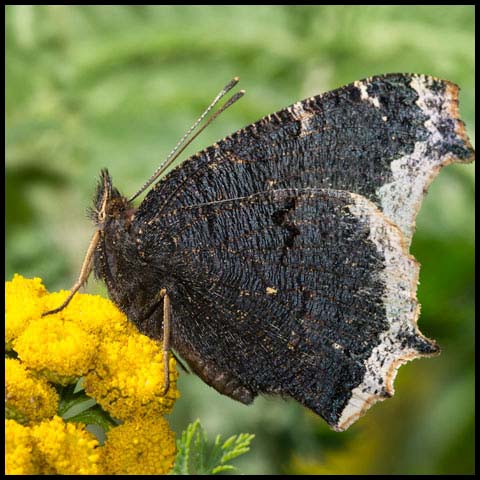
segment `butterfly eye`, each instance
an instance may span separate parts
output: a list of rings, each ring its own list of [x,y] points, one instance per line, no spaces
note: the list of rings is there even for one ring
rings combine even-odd
[[[105,221],[106,215],[105,211],[103,210],[99,212],[98,217],[99,223],[103,223]]]

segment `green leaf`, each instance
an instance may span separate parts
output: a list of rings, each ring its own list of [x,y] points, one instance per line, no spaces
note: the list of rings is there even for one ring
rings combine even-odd
[[[84,378],[83,376],[78,379],[78,380],[73,391],[74,395],[75,394],[84,390]]]
[[[69,420],[81,414],[89,409],[95,405],[96,405],[96,401],[93,399],[83,395],[75,401],[70,402],[68,409],[63,412],[62,417],[65,420]]]
[[[208,447],[208,439],[206,434],[198,419],[195,422],[191,423],[183,433],[177,443],[177,447],[178,451],[175,464],[170,474],[183,475],[201,475],[216,474],[221,472],[235,469],[234,466],[227,464],[229,461],[249,451],[251,442],[254,437],[254,434],[244,434],[234,435],[230,437],[222,443],[221,436],[217,434],[213,446]]]
[[[78,422],[86,424],[88,426],[95,426],[98,428],[93,428],[93,433],[102,444],[105,438],[105,433],[113,426],[119,423],[114,419],[96,403],[95,399],[88,396],[84,391],[82,378],[75,384],[64,386],[55,385],[60,396],[58,409],[58,413],[65,421],[72,422]]]
[[[177,441],[177,446],[178,452],[176,458],[175,464],[173,468],[170,473],[173,474],[178,474],[180,475],[189,473],[189,467],[190,447],[193,437],[199,426],[199,420],[197,420],[190,424],[185,431],[181,434],[181,439]]]
[[[60,395],[60,400],[58,408],[58,413],[62,418],[66,419],[73,415],[75,415],[95,405],[95,401],[90,397],[86,395],[83,391],[74,394],[77,385],[69,385],[65,387],[57,386],[57,390]]]
[[[76,415],[64,419],[71,422],[79,422],[84,423],[87,425],[98,425],[106,432],[113,426],[118,424],[111,418],[109,414],[102,409],[99,405],[96,405],[92,408],[87,409]]]
[[[235,470],[235,467],[234,467],[230,465],[223,465],[214,468],[211,473],[214,474],[216,474],[223,471],[231,470]]]

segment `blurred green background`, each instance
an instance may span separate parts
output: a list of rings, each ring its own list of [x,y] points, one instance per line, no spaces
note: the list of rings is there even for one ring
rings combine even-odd
[[[84,213],[90,204],[99,170],[108,166],[117,187],[129,196],[142,184],[222,86],[237,74],[248,94],[194,142],[183,158],[261,117],[302,99],[377,73],[410,72],[430,74],[453,81],[461,87],[460,110],[474,144],[474,6],[6,6],[6,280],[15,273],[42,277],[50,290],[70,287],[76,277],[93,228]],[[418,360],[400,368],[394,398],[378,405],[345,433],[332,433],[323,421],[294,402],[261,397],[249,408],[216,393],[193,375],[180,375],[181,398],[170,418],[177,433],[198,416],[210,435],[250,432],[256,435],[251,452],[237,462],[242,473],[453,474],[474,473],[474,165],[446,167],[431,187],[418,218],[412,252],[422,265],[418,296],[423,308],[419,323],[424,334],[438,341],[443,351],[439,358]],[[91,279],[86,291],[106,294],[105,287]]]

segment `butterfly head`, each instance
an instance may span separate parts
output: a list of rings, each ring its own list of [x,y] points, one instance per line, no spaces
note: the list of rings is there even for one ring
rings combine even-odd
[[[112,179],[108,171],[104,168],[101,172],[94,199],[93,207],[90,211],[90,217],[99,228],[100,230],[104,229],[109,220],[130,217],[133,212],[133,208],[127,198],[121,194],[112,184]]]

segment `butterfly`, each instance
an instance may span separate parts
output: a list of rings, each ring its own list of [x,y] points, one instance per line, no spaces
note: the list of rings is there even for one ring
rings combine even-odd
[[[258,394],[272,394],[294,399],[324,418],[335,431],[345,430],[376,402],[394,395],[393,383],[398,367],[410,359],[439,353],[438,344],[422,335],[417,326],[419,306],[416,296],[419,266],[409,252],[416,216],[429,185],[442,167],[453,162],[470,163],[475,156],[458,113],[458,87],[447,81],[415,73],[378,75],[304,100],[265,117],[190,157],[155,183],[138,207],[132,201],[165,171],[165,163],[130,200],[115,188],[107,170],[102,170],[91,213],[96,229],[78,280],[65,304],[50,313],[63,309],[92,271],[106,283],[111,299],[144,334],[162,341],[165,360],[173,347],[201,379],[221,393],[249,405]],[[187,146],[186,139],[213,107],[238,81],[237,77],[225,87],[166,160],[169,166],[180,145]],[[244,94],[242,90],[210,118],[209,122]],[[164,377],[168,380],[168,360]]]

